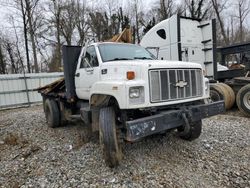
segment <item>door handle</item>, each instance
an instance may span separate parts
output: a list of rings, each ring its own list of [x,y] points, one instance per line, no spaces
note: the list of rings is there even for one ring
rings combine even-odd
[[[80,75],[79,71],[78,73],[75,74],[75,77],[79,77]]]
[[[94,69],[86,69],[86,72],[89,74],[93,74]]]

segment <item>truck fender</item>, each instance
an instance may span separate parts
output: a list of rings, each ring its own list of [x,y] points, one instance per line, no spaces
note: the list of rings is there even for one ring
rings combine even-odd
[[[90,99],[91,118],[92,120],[92,131],[95,132],[99,130],[99,112],[101,107],[106,107],[112,102],[116,103],[118,106],[118,103],[114,96],[102,94],[93,94]]]
[[[107,106],[107,102],[111,101],[110,100],[110,99],[114,99],[117,103],[120,109],[121,108],[125,108],[126,106],[126,96],[127,98],[126,91],[126,87],[124,83],[124,81],[114,81],[109,80],[105,81],[101,81],[94,83],[90,91],[90,99],[89,97],[90,108],[94,107],[103,106]]]
[[[109,101],[111,97],[110,95],[97,94],[93,94],[90,99],[90,107],[94,107],[107,106]]]

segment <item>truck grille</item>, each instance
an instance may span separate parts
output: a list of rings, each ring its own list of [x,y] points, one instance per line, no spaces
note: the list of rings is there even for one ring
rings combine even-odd
[[[150,90],[151,103],[152,102],[159,102],[171,100],[175,100],[188,98],[197,97],[202,95],[202,74],[201,69],[160,69],[158,70],[149,70]]]

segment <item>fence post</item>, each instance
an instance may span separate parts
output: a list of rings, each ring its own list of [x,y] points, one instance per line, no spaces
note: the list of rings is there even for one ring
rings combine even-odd
[[[25,71],[23,71],[24,73],[23,72],[24,77],[25,87],[27,97],[28,107],[32,106],[30,104],[29,92],[27,83],[27,79],[26,76]]]

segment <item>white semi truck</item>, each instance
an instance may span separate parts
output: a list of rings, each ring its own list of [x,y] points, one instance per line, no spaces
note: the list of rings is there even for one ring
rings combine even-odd
[[[244,44],[222,48],[216,48],[216,19],[205,21],[175,15],[167,19],[162,21],[149,30],[142,39],[140,45],[144,47],[154,54],[158,59],[165,60],[174,60],[199,63],[201,65],[205,75],[210,81],[211,99],[214,101],[224,99],[226,109],[230,109],[234,104],[236,99],[237,105],[241,112],[247,116],[250,116],[250,75],[249,73],[250,61],[246,62],[245,70],[233,70],[221,64],[225,64],[225,55],[239,53],[248,51],[250,54],[250,44]],[[217,56],[218,52],[220,52],[221,56]],[[214,83],[219,81],[222,83]],[[218,59],[222,56],[221,60]],[[220,60],[220,63],[216,62]]]
[[[74,118],[80,117],[82,121],[94,131],[99,131],[100,143],[106,163],[111,167],[118,165],[122,157],[122,145],[124,141],[134,142],[139,140],[144,137],[154,134],[166,132],[171,129],[177,129],[181,138],[188,140],[194,140],[200,136],[202,127],[202,119],[214,115],[224,112],[224,102],[220,101],[208,104],[203,102],[209,97],[209,83],[208,79],[204,77],[201,65],[194,63],[190,63],[178,61],[156,60],[154,56],[141,46],[130,44],[105,42],[103,43],[95,43],[83,48],[76,46],[63,46],[63,54],[64,78],[54,83],[38,89],[42,95],[44,100],[44,110],[49,127],[57,127]]]

